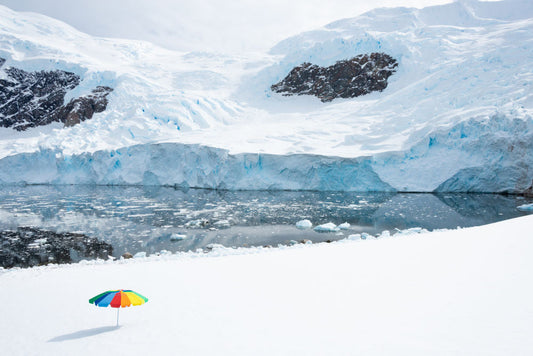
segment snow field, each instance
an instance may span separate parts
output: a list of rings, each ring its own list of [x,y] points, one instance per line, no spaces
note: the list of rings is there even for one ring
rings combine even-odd
[[[0,323],[0,339],[4,353],[11,355],[104,354],[155,354],[210,355],[214,354],[305,355],[384,355],[447,355],[451,354],[490,355],[524,355],[533,352],[533,343],[530,336],[533,331],[533,289],[531,281],[533,242],[528,233],[533,225],[533,215],[489,225],[466,229],[394,236],[385,238],[269,249],[214,250],[215,254],[185,254],[112,262],[54,266],[0,272],[0,311],[4,322]],[[146,305],[120,310],[121,328],[113,328],[117,316],[114,309],[98,308],[88,303],[88,299],[102,291],[115,288],[131,288],[150,298]]]

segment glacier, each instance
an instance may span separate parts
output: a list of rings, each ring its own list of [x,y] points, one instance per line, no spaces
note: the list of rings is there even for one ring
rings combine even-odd
[[[509,0],[493,2],[467,0],[420,9],[408,8],[377,9],[357,17],[340,20],[315,30],[286,39],[266,53],[225,54],[205,52],[176,52],[139,41],[92,37],[58,21],[37,14],[18,13],[0,5],[0,57],[7,59],[5,65],[27,70],[67,70],[81,77],[80,85],[66,94],[65,101],[87,94],[97,85],[113,87],[107,110],[78,125],[66,128],[56,124],[19,133],[0,128],[0,184],[108,184],[163,185],[217,189],[270,189],[433,192],[481,192],[522,193],[532,188],[533,178],[533,114],[533,4],[526,0]],[[323,66],[378,50],[398,60],[398,67],[385,90],[353,99],[336,99],[325,104],[312,97],[284,97],[271,91],[270,86],[284,78],[291,69],[304,62]]]
[[[32,153],[23,153],[0,159],[0,184],[76,184],[170,186],[181,188],[232,189],[239,190],[272,190],[395,191],[392,187],[382,181],[372,169],[369,158],[342,158],[308,155],[230,154],[225,150],[197,145],[187,145],[176,143],[158,143],[132,146],[115,150],[64,156],[59,151],[45,150]]]

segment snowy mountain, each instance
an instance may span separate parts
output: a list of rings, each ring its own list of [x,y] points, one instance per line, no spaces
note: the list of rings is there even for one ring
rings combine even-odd
[[[0,80],[9,79],[9,67],[25,72],[64,71],[80,77],[79,84],[65,91],[64,104],[90,96],[96,87],[108,87],[106,109],[68,128],[61,121],[20,132],[10,128],[0,128],[0,183],[62,183],[170,185],[230,189],[279,189],[522,192],[532,188],[533,178],[533,4],[527,0],[511,0],[496,2],[461,1],[422,9],[401,8],[377,9],[353,19],[345,19],[282,41],[268,52],[228,55],[204,52],[182,53],[163,49],[146,42],[91,37],[53,19],[36,14],[18,13],[0,6],[0,57],[7,60],[0,69]],[[381,52],[398,63],[385,88],[360,97],[336,98],[325,103],[312,95],[284,96],[271,90],[295,68],[307,62],[314,68],[332,68],[337,62]]]

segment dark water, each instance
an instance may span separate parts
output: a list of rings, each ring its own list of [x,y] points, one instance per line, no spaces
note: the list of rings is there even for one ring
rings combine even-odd
[[[59,232],[78,232],[113,244],[115,257],[127,251],[133,254],[143,251],[149,254],[165,250],[174,252],[200,249],[214,243],[226,246],[275,246],[305,239],[315,242],[340,239],[355,233],[367,232],[374,235],[386,230],[420,227],[430,230],[480,225],[525,215],[515,208],[520,205],[533,202],[533,199],[513,196],[466,194],[400,194],[378,193],[302,192],[240,192],[197,190],[182,191],[168,188],[72,186],[37,186],[15,187],[0,187],[0,230],[13,229],[20,226],[29,226]],[[312,230],[298,230],[294,224],[301,219],[310,219],[314,225],[332,222],[338,225],[347,221],[352,227],[337,233],[318,233]],[[187,237],[181,241],[170,241],[177,234]]]

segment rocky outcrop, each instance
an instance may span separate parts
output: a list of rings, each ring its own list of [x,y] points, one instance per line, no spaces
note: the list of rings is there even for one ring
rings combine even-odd
[[[59,233],[27,227],[22,227],[14,231],[0,231],[0,267],[6,268],[19,267],[28,267],[53,263],[59,264],[64,263],[78,262],[83,259],[106,259],[113,253],[113,247],[109,244],[88,236],[80,234],[68,233]]]
[[[72,100],[62,108],[59,117],[61,122],[62,122],[67,126],[73,126],[81,122],[92,118],[93,114],[105,111],[108,103],[107,96],[113,89],[106,86],[98,86],[89,95],[80,97]]]
[[[378,91],[384,90],[387,86],[387,79],[396,71],[397,61],[389,55],[382,53],[373,53],[371,54],[360,55],[348,60],[342,60],[329,67],[322,67],[309,63],[305,63],[295,68],[280,82],[271,86],[272,91],[286,95],[315,95],[325,103],[336,98],[352,98]]]
[[[11,67],[4,69],[4,79],[0,79],[0,126],[15,129],[21,131],[31,127],[46,125],[55,122],[61,122],[69,126],[91,118],[94,113],[105,111],[107,104],[107,96],[113,89],[108,87],[98,86],[91,94],[71,100],[68,104],[64,105],[64,99],[67,91],[72,90],[80,84],[80,77],[73,73],[62,70],[29,72],[19,69]],[[0,68],[6,61],[0,58]]]

